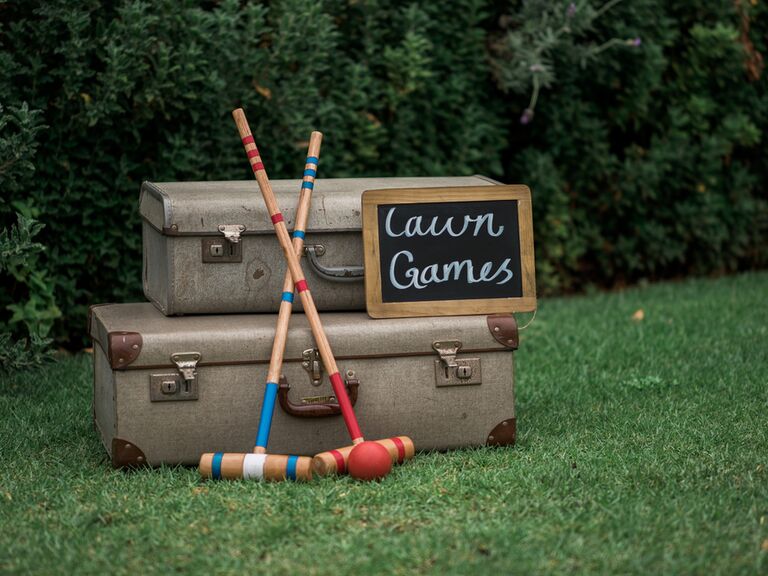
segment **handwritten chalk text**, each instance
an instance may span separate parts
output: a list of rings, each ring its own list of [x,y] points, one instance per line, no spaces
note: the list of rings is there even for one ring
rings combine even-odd
[[[454,217],[450,216],[441,225],[439,216],[434,216],[426,222],[422,216],[409,217],[401,231],[394,231],[392,219],[398,207],[393,207],[388,211],[385,222],[385,231],[388,236],[394,238],[404,236],[409,238],[416,236],[424,237],[428,236],[437,237],[447,234],[455,238],[459,237],[470,231],[475,238],[482,233],[484,226],[488,235],[492,237],[499,237],[504,231],[504,225],[494,228],[493,221],[494,213],[487,213],[476,216],[464,215],[462,224],[454,223]]]
[[[507,258],[494,270],[494,262],[484,262],[478,273],[472,260],[468,259],[448,263],[441,266],[437,264],[432,264],[420,269],[413,266],[406,268],[402,274],[398,275],[398,266],[414,263],[413,254],[407,250],[402,250],[393,257],[390,263],[389,275],[391,284],[398,289],[406,289],[410,288],[423,289],[432,284],[463,280],[471,284],[483,282],[494,282],[502,273],[504,278],[494,283],[502,285],[510,281],[514,275],[509,268],[511,259]]]

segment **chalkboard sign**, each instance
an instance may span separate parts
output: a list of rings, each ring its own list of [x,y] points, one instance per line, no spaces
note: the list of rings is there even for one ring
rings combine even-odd
[[[536,308],[531,204],[529,188],[523,186],[499,186],[371,190],[363,194],[363,227],[367,308],[369,315],[376,318],[387,317],[476,314],[500,312],[530,311]]]

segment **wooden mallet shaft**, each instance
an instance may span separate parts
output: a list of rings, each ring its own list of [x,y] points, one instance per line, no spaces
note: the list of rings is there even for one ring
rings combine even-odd
[[[354,447],[354,445],[341,448],[320,453],[314,456],[312,460],[313,471],[316,475],[321,476],[346,473],[349,455]],[[393,464],[399,464],[414,457],[415,449],[413,442],[409,437],[403,436],[395,437],[377,440],[375,442],[384,446],[390,454]]]
[[[256,441],[253,453],[266,453],[277,394],[279,387],[278,382],[280,378],[289,324],[292,313],[294,294],[294,284],[290,270],[286,270],[273,345],[270,360]],[[295,218],[292,244],[295,255],[300,259],[303,249],[304,237],[319,159],[322,137],[322,133],[315,131],[311,134]]]
[[[255,177],[257,181],[287,263],[296,288],[302,300],[304,311],[309,323],[325,368],[328,374],[353,445],[364,441],[361,431],[326,335],[324,331],[313,299],[305,279],[298,259],[292,247],[290,236],[273,192],[266,172],[243,110],[239,108],[232,113]]]
[[[312,459],[308,457],[244,453],[224,453],[219,452],[202,454],[199,464],[199,473],[203,478],[212,479],[251,479],[268,481],[299,480],[308,481],[312,479]]]

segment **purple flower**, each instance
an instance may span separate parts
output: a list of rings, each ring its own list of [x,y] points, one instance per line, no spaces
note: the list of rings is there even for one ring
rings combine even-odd
[[[571,2],[568,7],[566,12],[566,16],[569,18],[575,17],[573,16],[575,15],[577,8],[575,4],[575,3]]]
[[[526,125],[530,123],[534,116],[534,112],[531,108],[526,108],[520,118],[520,122],[522,125]]]
[[[641,37],[637,37],[632,39],[628,39],[626,42],[627,45],[635,47],[639,47],[642,43]]]

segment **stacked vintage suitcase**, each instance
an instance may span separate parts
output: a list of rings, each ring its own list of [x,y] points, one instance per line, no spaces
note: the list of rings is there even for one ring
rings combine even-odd
[[[286,265],[256,182],[143,183],[139,206],[143,222],[143,287],[149,303],[105,304],[91,307],[88,329],[94,342],[94,421],[114,467],[168,464],[197,464],[202,452],[250,452],[254,443]],[[303,266],[362,427],[369,438],[409,435],[419,450],[514,443],[516,431],[512,350],[518,346],[517,326],[511,314],[373,320],[366,315],[362,264],[361,194],[368,189],[495,185],[495,181],[478,176],[442,178],[317,179],[306,235]],[[288,336],[276,412],[272,426],[270,452],[306,455],[349,444],[337,405],[297,298]],[[290,229],[301,183],[298,179],[271,182]]]

